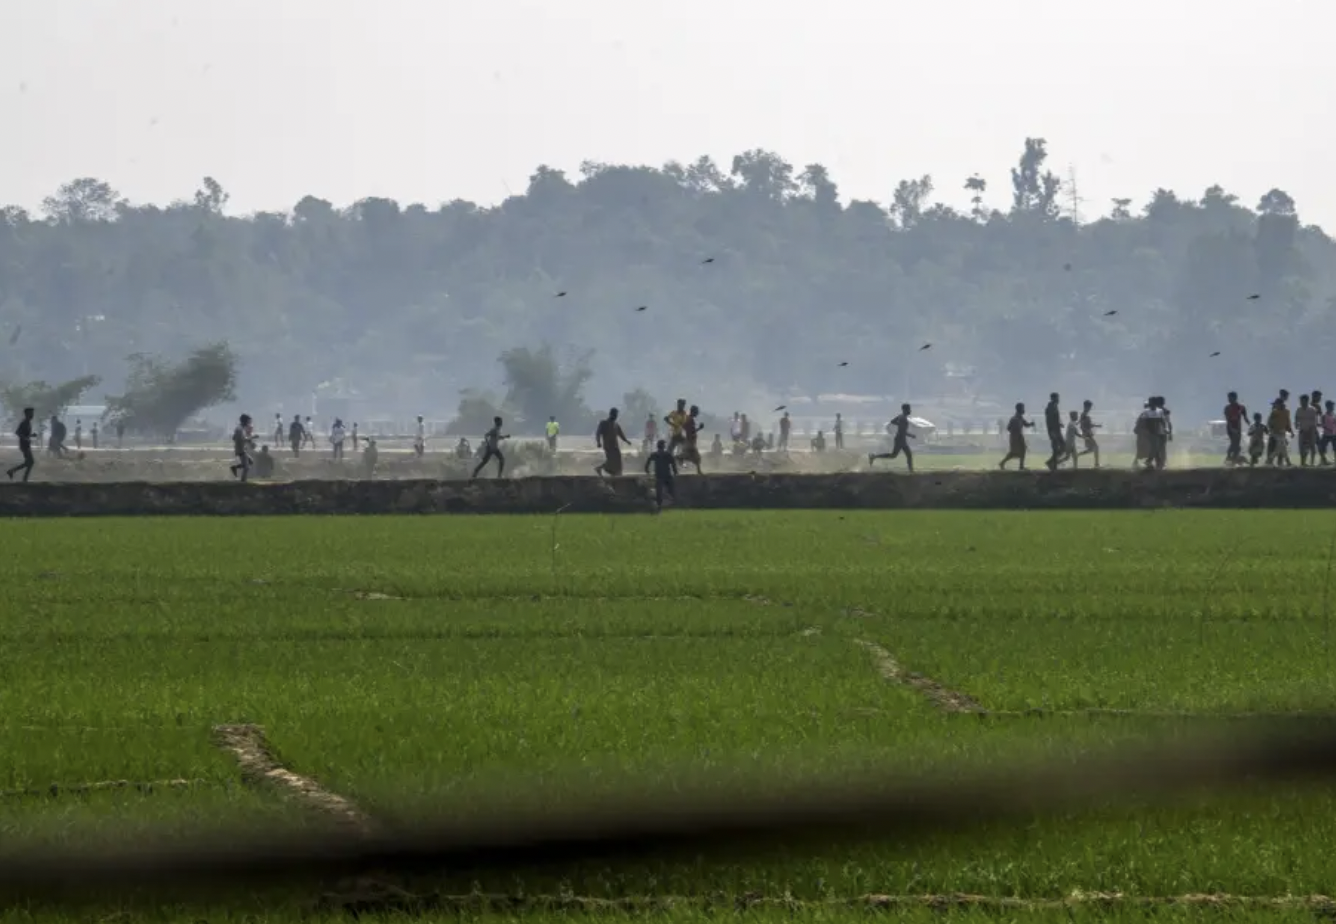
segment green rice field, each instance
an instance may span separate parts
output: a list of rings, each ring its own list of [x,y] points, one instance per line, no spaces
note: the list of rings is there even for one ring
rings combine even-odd
[[[419,517],[8,521],[0,634],[0,837],[82,845],[141,831],[250,823],[300,827],[327,824],[326,815],[277,786],[255,786],[213,732],[217,725],[258,724],[281,766],[314,780],[380,826],[412,821],[425,801],[471,811],[505,795],[549,805],[631,785],[672,786],[687,777],[796,779],[866,772],[871,767],[948,772],[1043,754],[1055,758],[1198,732],[1235,713],[1324,711],[1336,708],[1336,652],[1327,605],[1336,514],[1309,512],[962,513],[958,512],[668,512],[661,516]],[[560,883],[503,881],[476,884],[484,892],[566,897],[487,911],[443,907],[384,919],[429,921],[491,916],[540,921],[565,917],[835,921],[868,916],[859,896],[979,895],[981,902],[948,910],[910,903],[887,913],[902,919],[1103,920],[1228,918],[1314,920],[1305,897],[1336,892],[1336,788],[1292,787],[1205,798],[1155,809],[1120,806],[905,847],[892,842],[760,861],[578,870]],[[341,910],[309,910],[305,896],[244,896],[202,908],[137,904],[94,912],[38,907],[6,910],[3,920],[232,921],[352,920]],[[1130,902],[1208,893],[1250,904],[1140,906]],[[594,900],[670,898],[677,903],[639,912]],[[729,902],[743,895],[790,902],[738,912]],[[71,790],[110,780],[154,785]],[[932,679],[933,690],[905,681],[904,671]],[[1089,893],[1120,893],[1119,901],[1080,901]],[[998,715],[957,712],[961,701]]]

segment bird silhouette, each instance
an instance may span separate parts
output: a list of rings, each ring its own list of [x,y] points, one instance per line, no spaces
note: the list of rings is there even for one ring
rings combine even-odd
[[[1103,317],[1110,317],[1116,315],[1118,312],[1115,310],[1109,310],[1104,313]]]
[[[846,360],[845,362],[841,362],[837,365],[840,367],[845,367],[849,365],[849,364]]]
[[[560,292],[556,293],[555,298],[559,298],[564,297],[568,294],[565,290]]]
[[[1221,351],[1216,351],[1211,353],[1210,353],[1208,358],[1212,358],[1217,357],[1221,355]]]
[[[635,310],[638,312],[642,312],[646,310],[648,306],[643,305],[638,307]]]
[[[782,405],[775,407],[773,412],[777,412],[781,411],[786,410],[787,405]]]
[[[1256,300],[1260,299],[1260,294],[1251,294],[1247,296],[1247,300]]]
[[[931,343],[926,343],[918,349],[921,352],[930,349],[932,345]]]
[[[705,259],[701,261],[702,265],[705,264],[709,264],[714,262],[715,258],[711,257]]]

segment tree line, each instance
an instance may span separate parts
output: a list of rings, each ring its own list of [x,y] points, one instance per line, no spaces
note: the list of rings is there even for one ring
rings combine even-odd
[[[13,388],[97,378],[116,394],[134,392],[174,362],[221,343],[236,360],[236,398],[254,413],[338,391],[389,413],[477,419],[499,408],[535,432],[550,413],[576,425],[611,404],[657,395],[656,408],[679,396],[723,412],[748,399],[844,392],[917,399],[948,393],[1003,405],[1060,391],[1108,400],[1168,394],[1177,407],[1215,408],[1224,389],[1270,394],[1300,355],[1331,355],[1336,298],[1336,249],[1320,227],[1302,225],[1294,199],[1274,188],[1252,206],[1214,185],[1192,199],[1158,188],[1141,204],[1120,197],[1096,220],[1081,220],[1061,179],[1047,168],[1047,143],[1030,137],[1011,166],[966,177],[919,176],[889,183],[886,201],[842,201],[835,179],[820,163],[797,167],[772,151],[746,150],[724,166],[707,157],[657,168],[586,162],[577,177],[540,165],[524,191],[489,209],[461,199],[433,206],[368,197],[343,209],[310,195],[285,211],[229,216],[225,188],[209,177],[190,198],[166,205],[130,204],[104,181],[82,177],[60,187],[35,215],[13,206],[0,210],[0,322],[23,337],[7,348],[0,378]],[[947,184],[968,191],[970,207],[956,210],[933,198]]]

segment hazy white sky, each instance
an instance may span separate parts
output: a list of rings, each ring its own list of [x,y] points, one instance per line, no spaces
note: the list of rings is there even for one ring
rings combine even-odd
[[[82,174],[105,178],[135,202],[189,197],[203,175],[213,175],[232,193],[231,211],[287,208],[309,193],[345,204],[370,194],[433,203],[462,196],[485,204],[522,189],[536,164],[575,170],[583,159],[654,164],[711,153],[726,167],[733,154],[753,146],[773,149],[795,164],[825,163],[846,195],[885,201],[899,179],[930,173],[945,200],[963,204],[962,181],[976,171],[991,183],[990,201],[1005,205],[1009,173],[1027,135],[1047,137],[1056,172],[1075,166],[1085,211],[1105,211],[1112,196],[1132,197],[1139,206],[1158,185],[1192,196],[1218,182],[1250,204],[1275,185],[1296,196],[1303,219],[1336,229],[1336,185],[1329,180],[1336,143],[1336,60],[1330,49],[1336,18],[1333,0],[841,0],[673,0],[0,0],[0,201],[33,207],[58,184]]]

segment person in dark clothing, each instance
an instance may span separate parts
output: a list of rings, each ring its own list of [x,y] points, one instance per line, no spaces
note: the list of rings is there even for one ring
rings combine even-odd
[[[1241,444],[1244,433],[1244,427],[1248,419],[1248,409],[1238,401],[1238,394],[1232,391],[1227,394],[1227,404],[1224,408],[1223,413],[1228,440],[1228,445],[1225,461],[1225,465],[1238,465],[1243,463]]]
[[[14,432],[18,440],[19,448],[23,461],[18,465],[7,470],[7,477],[12,481],[16,472],[23,470],[23,482],[28,481],[35,462],[31,446],[33,434],[32,422],[35,412],[33,408],[29,407],[23,409],[23,417]]]
[[[678,470],[676,459],[668,449],[666,440],[658,440],[656,451],[648,456],[645,465],[645,472],[649,473],[652,465],[654,470],[656,509],[661,510],[665,493],[675,502],[675,480]]]
[[[1062,416],[1059,405],[1059,393],[1051,393],[1050,400],[1045,409],[1046,430],[1050,441],[1052,454],[1045,464],[1050,470],[1054,472],[1065,456],[1066,452]]]
[[[873,454],[869,452],[868,461],[870,468],[876,459],[893,459],[904,453],[909,473],[913,473],[913,455],[907,440],[915,437],[909,433],[911,410],[910,404],[904,403],[901,407],[901,414],[889,422],[887,430],[893,435],[893,447],[890,453]]]
[[[239,477],[241,482],[246,482],[253,463],[249,452],[253,445],[252,421],[250,415],[242,414],[239,419],[239,423],[233,432],[234,453],[237,458],[236,462],[229,467],[233,477]]]
[[[610,409],[607,419],[600,422],[596,430],[596,445],[605,452],[605,461],[595,467],[595,472],[601,476],[606,474],[615,478],[623,473],[623,462],[621,454],[621,443],[631,446],[631,442],[625,435],[618,421],[618,408]]]
[[[57,416],[53,414],[50,420],[51,428],[48,446],[49,454],[62,458],[66,453],[64,442],[67,435],[67,429],[63,422],[59,420]]]
[[[306,431],[302,423],[300,415],[295,415],[288,429],[288,439],[293,456],[299,456],[300,450],[303,443]]]
[[[503,476],[505,465],[505,459],[500,449],[500,442],[510,437],[501,433],[502,419],[499,415],[494,420],[494,426],[485,433],[483,441],[483,453],[480,461],[474,470],[471,477],[476,479],[488,462],[495,458],[498,463],[498,478]]]
[[[1007,463],[1013,459],[1018,460],[1018,468],[1022,471],[1026,470],[1025,461],[1028,451],[1024,430],[1033,427],[1034,423],[1025,418],[1025,403],[1016,403],[1015,408],[1015,413],[1010,419],[1006,426],[1009,437],[1009,450],[1007,454],[999,464],[999,469],[1005,469]]]

